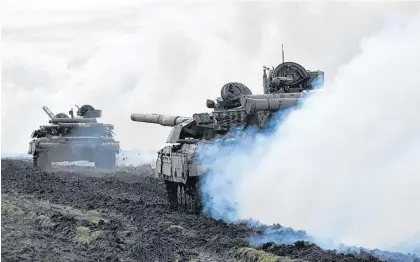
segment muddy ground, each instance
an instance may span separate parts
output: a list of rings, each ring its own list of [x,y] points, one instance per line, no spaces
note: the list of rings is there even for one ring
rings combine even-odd
[[[152,176],[151,168],[147,166],[135,168],[121,167],[114,171],[98,171],[91,167],[71,167],[55,166],[51,172],[44,172],[34,169],[29,161],[18,160],[1,160],[1,223],[1,261],[380,261],[367,252],[357,255],[341,254],[331,251],[324,251],[315,245],[298,242],[293,245],[281,245],[267,244],[257,249],[250,247],[248,238],[252,232],[246,225],[232,225],[201,215],[189,214],[183,211],[169,211],[163,184]]]

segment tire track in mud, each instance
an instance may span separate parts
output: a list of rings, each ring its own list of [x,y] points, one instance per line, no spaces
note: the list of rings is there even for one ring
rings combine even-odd
[[[78,167],[68,166],[54,167],[49,173],[34,169],[30,162],[19,160],[1,160],[2,204],[2,260],[7,261],[46,261],[227,261],[315,261],[379,261],[368,254],[357,256],[338,254],[331,251],[325,251],[314,245],[278,245],[266,244],[259,250],[249,247],[248,238],[253,231],[244,224],[227,224],[202,215],[187,214],[181,211],[170,211],[163,183],[152,176],[150,167],[129,168],[121,167],[114,171],[102,171],[89,167]]]

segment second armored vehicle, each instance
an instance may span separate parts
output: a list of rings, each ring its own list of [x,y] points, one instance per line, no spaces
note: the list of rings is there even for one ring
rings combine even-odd
[[[214,110],[210,113],[201,113],[195,114],[191,117],[170,116],[154,114],[131,114],[132,121],[151,123],[173,127],[166,142],[169,144],[159,151],[156,163],[155,174],[165,182],[170,204],[174,207],[181,205],[196,212],[201,211],[201,203],[199,185],[200,178],[205,172],[200,166],[197,160],[197,151],[200,143],[224,136],[235,127],[244,130],[250,126],[264,129],[270,121],[275,113],[295,105],[301,100],[303,91],[314,89],[314,84],[323,85],[317,80],[323,80],[323,71],[309,71],[299,64],[292,62],[283,62],[274,69],[264,67],[263,78],[264,94],[252,95],[251,90],[243,84],[235,82],[228,83],[221,88],[221,96],[215,100],[207,100],[207,107]]]
[[[50,125],[45,125],[34,131],[31,136],[32,140],[29,145],[28,154],[33,155],[33,165],[42,169],[46,169],[50,168],[52,162],[73,161],[87,161],[94,162],[96,167],[103,168],[112,168],[116,166],[116,154],[118,154],[120,149],[119,142],[114,139],[113,132],[114,126],[110,124],[97,123],[97,118],[102,116],[102,111],[96,109],[89,105],[84,105],[77,110],[77,117],[73,117],[73,109],[69,111],[71,118],[66,114],[62,113],[55,115],[45,105],[43,109],[51,119],[49,121]]]

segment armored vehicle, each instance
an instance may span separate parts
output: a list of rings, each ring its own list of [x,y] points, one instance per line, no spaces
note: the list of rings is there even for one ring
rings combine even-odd
[[[69,110],[70,118],[66,113],[53,114],[48,107],[44,106],[43,109],[50,118],[49,125],[45,125],[34,131],[31,136],[32,140],[29,144],[28,154],[33,155],[33,165],[42,169],[46,169],[50,168],[52,162],[73,161],[87,161],[94,162],[96,167],[103,168],[112,168],[116,166],[116,154],[118,154],[120,149],[119,142],[115,141],[112,130],[114,129],[114,125],[108,124],[98,123],[97,118],[102,117],[102,110],[97,110],[90,105],[84,105],[77,110],[77,117],[74,118],[73,109]]]
[[[243,130],[251,126],[261,130],[265,128],[275,113],[297,104],[302,97],[302,92],[311,90],[315,80],[323,79],[323,71],[309,71],[299,64],[292,62],[283,62],[275,68],[270,69],[263,67],[263,94],[253,95],[250,89],[241,83],[231,82],[224,85],[221,90],[221,96],[215,100],[207,100],[206,106],[214,111],[209,113],[197,113],[191,117],[171,116],[155,114],[131,114],[132,121],[158,124],[173,127],[166,141],[169,144],[159,151],[156,162],[155,175],[165,181],[171,207],[183,206],[196,212],[201,211],[201,205],[199,185],[200,177],[206,172],[197,161],[197,151],[200,144],[206,141],[210,141],[218,137],[225,137],[233,128]]]

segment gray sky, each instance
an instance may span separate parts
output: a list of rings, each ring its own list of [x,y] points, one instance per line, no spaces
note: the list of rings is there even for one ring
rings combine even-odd
[[[2,7],[2,40],[1,44],[2,72],[2,152],[15,153],[26,152],[31,132],[40,125],[47,124],[48,117],[42,110],[43,105],[49,106],[54,113],[67,112],[73,104],[90,104],[103,110],[103,121],[115,124],[117,137],[123,148],[156,149],[164,145],[169,128],[132,122],[129,115],[134,112],[186,115],[206,111],[205,102],[207,98],[214,98],[219,95],[221,86],[228,81],[239,81],[249,86],[254,93],[262,91],[262,65],[275,66],[281,62],[281,43],[285,45],[285,59],[299,62],[308,69],[325,71],[326,79],[334,77],[339,67],[358,53],[360,41],[381,29],[386,18],[398,14],[412,14],[420,12],[420,2],[251,2],[155,3],[128,1],[91,1],[87,4],[83,1],[19,1],[5,0]]]

